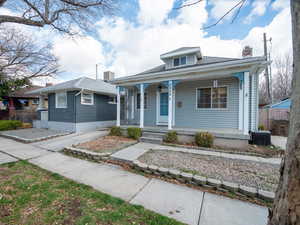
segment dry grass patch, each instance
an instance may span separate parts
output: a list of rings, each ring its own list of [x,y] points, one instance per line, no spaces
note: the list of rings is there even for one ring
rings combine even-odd
[[[104,136],[94,140],[76,145],[73,147],[79,148],[101,153],[111,152],[112,153],[119,150],[129,146],[133,144],[137,143],[137,141],[133,139],[125,137],[119,136]]]

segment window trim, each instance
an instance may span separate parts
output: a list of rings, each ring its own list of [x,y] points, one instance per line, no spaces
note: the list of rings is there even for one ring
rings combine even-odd
[[[195,103],[196,101],[195,109],[197,110],[201,110],[199,111],[204,110],[204,111],[211,110],[221,110],[219,111],[229,110],[229,106],[228,108],[229,102],[229,85],[221,85],[216,88],[219,88],[226,87],[227,93],[227,97],[226,108],[199,108],[198,105],[198,89],[201,89],[210,88],[212,93],[212,89],[216,87],[211,86],[199,87],[196,88],[196,96]],[[211,106],[212,104],[212,98],[211,100]]]
[[[136,106],[138,106],[138,102],[137,99],[138,101],[137,97],[139,93],[140,95],[140,92],[137,92],[135,96],[135,101],[136,99],[135,104],[136,102],[135,106],[136,110],[140,110],[141,109]],[[147,99],[146,106],[144,102],[145,107],[144,105],[144,110],[148,110],[148,103],[149,97],[148,96],[148,92],[144,92],[144,96],[146,93],[147,97],[146,96]]]
[[[186,66],[188,64],[187,59],[187,55],[183,56],[175,57],[173,59],[173,67],[177,67]],[[176,59],[179,59],[179,65],[175,66],[174,60]],[[181,58],[185,58],[185,62],[187,62],[185,64],[181,64]]]
[[[67,108],[68,107],[67,92],[65,91],[61,91],[63,92],[56,92],[55,95],[55,104],[56,108]],[[58,99],[57,101],[58,97],[58,94],[64,94],[66,98],[66,105],[63,107],[58,107]]]
[[[84,105],[94,105],[94,93],[81,92],[81,104]],[[91,95],[91,103],[86,103],[83,101],[84,97],[83,99],[83,94]]]
[[[113,98],[113,101],[108,101],[108,104],[117,104],[117,97],[115,96],[113,97],[109,96],[110,99],[110,97]]]

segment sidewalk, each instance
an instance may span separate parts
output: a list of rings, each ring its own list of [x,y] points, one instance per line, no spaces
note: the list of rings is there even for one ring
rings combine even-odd
[[[152,179],[139,175],[125,171],[120,167],[108,164],[99,164],[67,156],[60,153],[47,151],[38,148],[31,145],[19,143],[14,141],[0,138],[0,148],[2,152],[18,158],[23,155],[31,158],[29,162],[48,170],[62,175],[75,181],[89,185],[102,192],[121,198],[134,204],[142,205],[146,208],[191,225],[255,225],[265,225],[267,221],[267,209],[257,205],[212,194],[203,192],[183,186],[165,182],[157,179]]]
[[[137,159],[149,150],[166,150],[183,152],[196,154],[214,156],[235,159],[245,160],[257,162],[267,163],[280,165],[282,159],[278,158],[266,158],[254,156],[243,155],[218,152],[192,149],[179,147],[166,146],[162,145],[146,143],[139,143],[134,145],[117,152],[111,155],[114,158],[118,160],[122,160],[124,161],[131,162]]]

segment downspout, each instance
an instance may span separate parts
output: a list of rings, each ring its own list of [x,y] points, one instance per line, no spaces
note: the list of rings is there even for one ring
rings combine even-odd
[[[77,93],[75,94],[74,101],[74,107],[75,121],[75,130],[76,128],[77,120],[76,105],[76,97],[83,92],[84,89],[82,89]]]

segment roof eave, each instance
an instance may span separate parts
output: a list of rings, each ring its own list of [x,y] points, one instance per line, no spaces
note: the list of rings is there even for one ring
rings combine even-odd
[[[234,67],[247,66],[251,67],[254,64],[262,64],[263,62],[267,63],[265,57],[252,57],[254,58],[240,59],[239,58],[238,63],[236,60],[232,61],[225,62],[206,65],[201,65],[193,67],[184,68],[180,68],[176,70],[167,71],[152,73],[147,74],[143,74],[139,76],[130,76],[123,78],[119,78],[112,81],[112,83],[117,85],[119,84],[123,84],[129,82],[140,81],[140,80],[148,78],[152,76],[157,76],[161,77],[164,76],[168,77],[168,75],[175,75],[194,72],[208,72],[212,70],[218,70],[223,69],[227,67]]]

